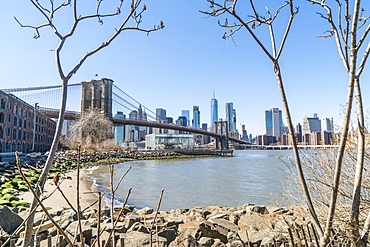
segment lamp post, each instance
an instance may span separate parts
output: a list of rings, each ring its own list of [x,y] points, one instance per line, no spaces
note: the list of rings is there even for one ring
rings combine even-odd
[[[35,103],[34,108],[34,112],[33,127],[33,133],[32,146],[31,151],[34,152],[35,150],[35,145],[36,129],[36,119],[37,111],[38,103]]]

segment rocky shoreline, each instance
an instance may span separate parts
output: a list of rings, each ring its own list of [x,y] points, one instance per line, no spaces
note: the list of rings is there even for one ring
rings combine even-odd
[[[295,206],[288,207],[266,206],[258,206],[248,204],[235,208],[212,206],[206,208],[194,207],[190,209],[176,209],[169,211],[160,211],[156,213],[152,208],[144,208],[134,212],[134,206],[126,206],[122,211],[120,207],[115,207],[113,219],[118,222],[115,228],[115,239],[123,238],[126,247],[150,246],[151,232],[154,246],[169,247],[185,246],[198,247],[238,247],[260,245],[268,246],[277,242],[288,242],[291,238],[291,229],[303,229],[311,224],[304,216],[305,212],[301,207]],[[100,239],[107,239],[112,229],[110,209],[103,208],[99,217],[98,210],[90,208],[82,213],[81,225],[83,237],[88,245],[98,237],[98,229],[104,229],[99,236]],[[75,211],[69,208],[60,208],[53,208],[48,211],[53,218],[72,240],[78,235],[76,230],[77,222],[77,215]],[[16,213],[6,207],[1,207],[0,212],[0,222],[9,224],[1,225],[2,229],[1,240],[5,241],[8,237],[23,221],[28,214],[28,210],[23,209]],[[42,246],[47,246],[48,236],[55,245],[59,239],[56,227],[50,222],[42,211],[38,211],[36,214],[34,227]],[[17,237],[22,234],[14,236],[17,246],[23,240]]]
[[[220,246],[235,247],[272,244],[278,242],[286,242],[293,239],[292,231],[299,235],[299,231],[303,231],[303,234],[314,236],[310,231],[310,222],[305,218],[306,213],[301,207],[295,206],[288,207],[266,206],[257,206],[248,204],[234,208],[228,207],[210,206],[206,208],[195,207],[188,209],[178,209],[157,212],[147,207],[134,212],[134,206],[125,206],[123,214],[119,215],[121,208],[117,207],[113,210],[115,216],[111,217],[111,210],[104,207],[100,214],[97,207],[85,209],[82,214],[82,229],[85,242],[89,244],[97,238],[106,239],[112,230],[112,219],[118,222],[114,230],[116,238],[124,239],[125,247],[150,246],[150,238],[155,242],[154,246],[168,246],[215,247]],[[1,190],[0,205],[0,241],[6,241],[22,223],[28,214],[28,202],[21,202],[17,193],[28,189],[18,174],[15,163],[0,162],[0,186]],[[82,167],[103,164],[113,164],[138,159],[183,158],[174,152],[154,152],[112,151],[103,153],[99,152],[84,152],[79,156],[77,152],[58,152],[49,179],[54,176],[53,172],[66,172],[76,169],[78,158]],[[77,212],[69,207],[49,207],[48,211],[53,218],[72,240],[77,234]],[[48,246],[46,241],[52,241],[54,247],[60,239],[56,228],[42,211],[38,211],[34,223],[34,229],[42,246]],[[23,159],[21,165],[28,178],[32,183],[36,183],[45,159]],[[15,246],[20,245],[22,238],[22,231],[12,236]],[[104,229],[99,235],[98,229]]]
[[[78,161],[80,162],[80,167],[88,167],[97,165],[116,164],[124,162],[136,160],[161,159],[175,159],[199,157],[209,156],[207,155],[182,155],[174,151],[173,152],[165,151],[148,151],[116,150],[117,151],[97,152],[81,152],[80,154],[76,151],[58,151],[53,162],[53,166],[50,170],[48,178],[52,179],[57,171],[59,173],[67,179],[72,179],[70,177],[63,175],[72,170],[76,170]],[[15,160],[11,162],[0,162],[0,206],[19,207],[25,207],[29,206],[29,202],[20,201],[18,194],[28,190],[28,187],[19,174]],[[41,173],[43,165],[45,164],[46,156],[39,156],[37,157],[26,157],[21,160],[21,167],[27,178],[32,184],[36,183]]]

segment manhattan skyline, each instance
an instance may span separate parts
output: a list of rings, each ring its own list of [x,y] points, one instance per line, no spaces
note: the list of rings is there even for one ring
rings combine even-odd
[[[221,37],[226,30],[217,25],[218,18],[211,18],[199,13],[199,10],[209,10],[206,1],[175,2],[167,0],[159,2],[147,2],[147,10],[143,16],[143,26],[150,27],[162,20],[166,28],[147,36],[143,33],[127,32],[110,46],[91,58],[72,79],[71,83],[93,80],[96,73],[100,77],[110,78],[121,88],[152,110],[161,107],[167,110],[167,116],[178,117],[182,109],[192,109],[193,105],[200,105],[201,123],[210,121],[209,102],[214,88],[219,104],[219,117],[225,117],[224,104],[232,101],[237,112],[237,129],[244,123],[249,133],[260,134],[264,133],[264,111],[275,107],[283,109],[271,63],[247,33],[242,30],[232,38],[224,41]],[[332,38],[316,38],[329,28],[325,21],[315,13],[321,9],[302,1],[295,4],[300,8],[281,58],[283,77],[294,123],[302,122],[304,116],[317,112],[322,116],[335,118],[336,124],[341,124],[341,105],[345,103],[347,82],[347,77]],[[14,15],[25,24],[42,24],[42,18],[27,1],[6,1],[1,9],[0,19],[4,28],[0,49],[2,78],[0,88],[27,87],[45,85],[61,85],[56,71],[53,52],[58,42],[48,29],[41,30],[41,39],[33,40],[33,30],[20,27],[14,19]],[[113,29],[115,24],[108,21],[103,25],[93,23],[76,38],[73,44],[67,44],[64,56],[64,67],[71,67],[89,48],[103,41],[99,39]],[[270,1],[262,1],[258,5],[259,11],[264,12],[264,4],[274,9]],[[367,66],[360,80],[367,81],[370,76]],[[365,83],[362,89],[364,95],[370,94],[370,85]],[[364,96],[365,110],[369,110],[369,100]],[[262,29],[258,33],[264,32],[263,39],[269,39]],[[283,123],[287,121],[283,112]]]

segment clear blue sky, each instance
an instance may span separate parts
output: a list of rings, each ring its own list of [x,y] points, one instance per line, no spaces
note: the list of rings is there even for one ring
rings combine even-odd
[[[214,89],[219,103],[219,117],[225,118],[225,103],[232,101],[237,112],[237,123],[246,125],[248,132],[255,135],[264,133],[264,111],[276,107],[283,108],[271,63],[245,30],[241,30],[231,41],[220,38],[226,30],[218,26],[216,18],[207,17],[197,10],[208,10],[208,2],[201,0],[178,1],[168,0],[158,1],[146,1],[147,10],[143,17],[142,27],[149,28],[163,20],[165,29],[147,35],[139,32],[125,32],[110,46],[89,59],[72,79],[71,83],[92,80],[94,74],[113,79],[118,86],[146,106],[153,110],[158,107],[165,108],[168,115],[176,119],[183,109],[192,109],[193,105],[199,105],[201,113],[201,122],[209,123],[210,101]],[[317,113],[320,118],[333,117],[336,124],[341,124],[341,105],[345,104],[347,81],[347,77],[337,52],[333,38],[315,38],[329,28],[327,23],[315,13],[321,9],[301,0],[294,3],[300,8],[281,59],[281,65],[287,94],[291,108],[294,124],[301,123],[303,118]],[[0,52],[1,58],[0,67],[1,73],[0,88],[25,87],[43,85],[59,85],[60,81],[56,71],[53,51],[58,41],[47,27],[41,31],[41,38],[36,40],[32,38],[33,30],[20,27],[13,18],[14,15],[25,24],[35,25],[43,23],[43,19],[30,3],[25,0],[4,1],[0,10],[2,33]],[[82,55],[105,40],[114,30],[114,19],[111,18],[101,25],[94,21],[82,26],[78,35],[66,45],[63,55],[64,68],[69,68],[79,60]],[[369,80],[369,68],[362,75],[365,109],[368,110]],[[276,4],[276,0],[258,1],[263,13],[265,5]],[[67,30],[67,16],[57,22]],[[279,22],[276,26],[276,32],[281,32],[284,25]],[[261,29],[262,38],[266,39],[268,34]],[[369,9],[370,3],[366,1],[364,8]],[[103,1],[110,6],[113,1]]]

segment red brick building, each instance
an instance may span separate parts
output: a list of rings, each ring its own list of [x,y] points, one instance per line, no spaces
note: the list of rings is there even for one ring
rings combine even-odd
[[[36,115],[34,118],[35,108],[12,94],[8,94],[0,90],[0,153],[5,153],[19,151],[19,152],[28,153],[32,150],[33,145],[36,152],[44,152],[49,150],[51,145],[56,127],[56,122],[36,110]],[[35,139],[33,137],[35,133]]]

